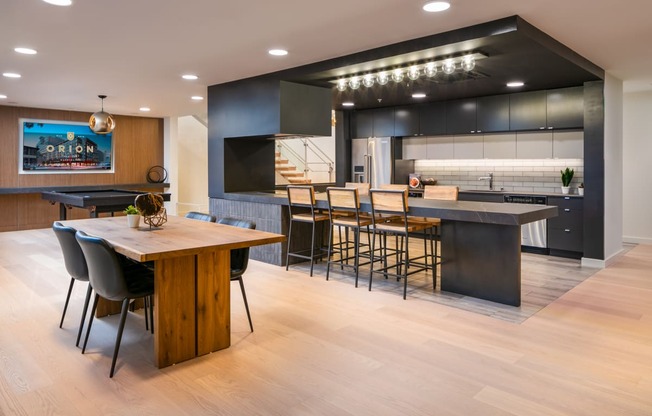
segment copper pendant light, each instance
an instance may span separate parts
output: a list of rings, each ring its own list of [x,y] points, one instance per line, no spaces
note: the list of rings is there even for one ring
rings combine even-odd
[[[101,134],[107,134],[113,131],[115,127],[115,121],[112,115],[108,113],[103,111],[103,100],[108,96],[104,95],[97,95],[102,101],[102,108],[100,112],[97,112],[91,115],[89,122],[89,126],[94,133]]]

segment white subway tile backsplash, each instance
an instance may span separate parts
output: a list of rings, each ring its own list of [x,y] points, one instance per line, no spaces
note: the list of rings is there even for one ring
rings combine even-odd
[[[415,165],[415,171],[423,176],[435,178],[442,185],[455,185],[468,190],[488,190],[488,182],[479,180],[479,177],[486,176],[489,172],[494,174],[494,188],[509,191],[553,193],[561,193],[561,188],[560,170],[570,167],[576,171],[571,186],[575,189],[579,183],[583,182],[583,159],[543,159],[539,160],[527,159],[522,160],[504,159],[482,159],[464,160],[452,159],[450,160],[416,160]]]

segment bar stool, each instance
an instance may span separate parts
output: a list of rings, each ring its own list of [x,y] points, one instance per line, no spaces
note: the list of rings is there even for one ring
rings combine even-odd
[[[424,199],[436,200],[458,201],[459,188],[456,186],[432,185],[426,185],[424,188]],[[439,253],[438,243],[441,244],[441,219],[437,218],[426,218],[426,220],[432,223],[434,228],[434,236],[435,238],[434,247],[430,249],[433,254],[433,270],[436,269],[437,264],[441,264],[441,257]],[[436,279],[435,274],[432,279]]]
[[[358,189],[354,188],[328,187],[327,194],[331,227],[329,227],[329,241],[326,280],[329,280],[330,267],[332,263],[338,263],[341,268],[345,267],[352,267],[355,273],[355,287],[358,287],[359,269],[361,265],[369,264],[369,262],[364,263],[360,263],[360,249],[362,245],[360,239],[360,231],[364,227],[367,233],[367,242],[366,247],[370,247],[370,232],[369,227],[372,223],[371,218],[365,218],[361,217],[359,210],[360,205],[359,200]],[[345,229],[346,240],[342,241],[341,235],[338,243],[333,242],[332,232],[336,225],[338,230]],[[337,248],[339,255],[339,260],[331,260],[333,248]],[[353,243],[349,239],[349,230],[353,231],[354,237]],[[352,248],[354,252],[353,257],[348,254]],[[344,212],[346,215],[336,215],[340,212]],[[353,260],[353,265],[349,264],[349,260]]]
[[[313,186],[307,185],[289,185],[287,186],[290,221],[288,232],[288,237],[286,261],[286,270],[289,270],[289,257],[295,257],[310,260],[310,276],[313,275],[314,260],[322,258],[328,251],[321,246],[322,240],[317,248],[319,252],[315,254],[315,230],[318,223],[322,223],[322,234],[325,223],[329,221],[329,214],[321,211],[315,207],[315,195]],[[311,244],[310,249],[303,249],[292,252],[291,250],[293,238],[292,231],[294,222],[311,224]]]
[[[370,194],[372,210],[372,217],[373,235],[371,241],[371,265],[369,285],[369,290],[371,290],[374,273],[381,274],[386,278],[390,276],[395,277],[399,280],[403,278],[403,298],[406,299],[407,287],[407,279],[409,275],[427,270],[428,266],[427,262],[428,256],[426,239],[424,239],[424,255],[410,257],[409,242],[410,233],[418,232],[431,233],[433,228],[426,221],[412,221],[408,216],[408,205],[407,190],[389,189],[385,190],[379,189],[371,189]],[[380,259],[376,259],[375,246],[376,236],[382,237],[383,242],[389,236],[395,236],[395,247],[391,250],[385,242],[384,252]],[[376,220],[378,214],[388,214],[400,217],[384,223]],[[389,257],[395,257],[395,262],[392,266],[387,261]],[[382,260],[382,267],[375,266]],[[393,268],[397,269],[395,273],[389,271]]]
[[[358,196],[367,196],[369,195],[370,185],[369,183],[351,182],[346,182],[345,184],[345,188],[354,188],[358,190]]]

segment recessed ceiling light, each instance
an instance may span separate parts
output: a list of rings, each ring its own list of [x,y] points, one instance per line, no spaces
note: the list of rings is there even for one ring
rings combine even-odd
[[[149,112],[151,109],[148,107],[141,107],[139,110],[142,112]]]
[[[198,76],[193,74],[186,74],[182,75],[182,78],[186,80],[197,80],[198,78]]]
[[[44,2],[55,5],[60,6],[69,6],[73,3],[72,2],[71,0],[43,0]]]
[[[344,102],[343,101],[342,106],[349,107],[354,106],[354,103],[352,102]]]
[[[426,94],[424,93],[414,93],[413,95],[412,93],[412,98],[425,98],[426,96]]]
[[[204,99],[204,97],[200,96],[192,96],[191,99],[196,101],[200,101]]]
[[[29,48],[20,47],[16,47],[14,50],[15,52],[23,54],[32,55],[37,54],[37,51],[33,49]]]
[[[450,8],[450,4],[449,2],[441,1],[432,1],[427,3],[423,6],[423,10],[427,12],[439,12],[444,11]]]
[[[7,96],[3,94],[0,94],[0,99],[7,99]]]
[[[520,87],[524,86],[524,82],[516,81],[512,81],[514,82],[509,82],[505,85],[508,87],[513,88]]]
[[[284,56],[288,54],[288,51],[283,49],[272,49],[268,51],[269,54],[275,56]]]
[[[21,75],[17,73],[13,73],[7,72],[2,74],[4,77],[11,78],[21,78]]]

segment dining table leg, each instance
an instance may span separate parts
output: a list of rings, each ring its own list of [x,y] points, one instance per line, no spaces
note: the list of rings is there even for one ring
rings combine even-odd
[[[230,347],[230,250],[219,250],[213,252],[201,254],[197,256],[197,350],[197,355],[202,355]]]
[[[196,264],[194,255],[177,257],[155,260],[154,324],[154,357],[156,366],[160,368],[193,358],[197,355],[196,340]]]

